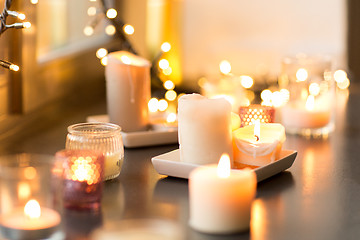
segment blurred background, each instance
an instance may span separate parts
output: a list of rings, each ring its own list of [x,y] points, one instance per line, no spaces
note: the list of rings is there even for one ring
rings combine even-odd
[[[264,1],[226,0],[105,0],[106,7],[116,9],[116,18],[133,27],[133,33],[126,35],[132,46],[139,55],[157,64],[159,54],[167,60],[169,72],[161,72],[160,81],[170,80],[175,86],[169,88],[181,92],[200,92],[199,79],[221,79],[219,63],[225,60],[231,63],[231,74],[252,76],[255,89],[257,85],[266,86],[276,84],[281,68],[281,60],[285,57],[300,53],[328,55],[332,56],[334,69],[344,69],[353,82],[359,77],[360,50],[358,46],[360,35],[358,26],[360,9],[360,2],[353,0],[316,0],[292,1],[282,0]],[[101,14],[102,2],[98,0],[14,0],[12,8],[24,13],[32,24],[31,28],[20,31],[8,31],[0,37],[0,58],[10,59],[21,66],[21,71],[15,73],[0,68],[0,118],[4,121],[13,116],[21,117],[52,104],[66,103],[66,99],[93,102],[105,99],[104,60],[100,61],[96,55],[98,48],[104,48],[109,51],[121,49],[120,41],[111,27],[112,23]],[[171,50],[167,52],[160,50],[164,42],[171,43]],[[154,94],[161,85],[154,83]],[[4,0],[0,0],[0,6],[4,5]]]

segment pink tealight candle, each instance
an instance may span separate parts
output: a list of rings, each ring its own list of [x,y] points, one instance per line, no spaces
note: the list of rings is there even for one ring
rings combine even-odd
[[[39,203],[35,199],[30,199],[23,208],[19,208],[5,214],[1,216],[1,229],[5,237],[12,239],[44,239],[50,237],[56,230],[61,221],[60,214],[54,210],[45,207],[41,208]]]
[[[190,173],[189,180],[190,216],[190,226],[200,232],[216,234],[226,234],[243,231],[249,229],[252,203],[256,193],[256,175],[254,171],[250,170],[230,170],[230,157],[224,154],[221,158],[218,165],[208,165],[197,168]]]
[[[100,207],[100,205],[102,194],[104,171],[104,156],[96,152],[88,150],[62,150],[55,155],[59,158],[63,158],[64,174],[64,204],[66,208],[85,209],[96,209]]]

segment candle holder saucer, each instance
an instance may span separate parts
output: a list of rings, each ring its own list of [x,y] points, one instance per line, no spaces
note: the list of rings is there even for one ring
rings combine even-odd
[[[174,177],[188,179],[190,172],[201,165],[183,162],[180,161],[180,153],[179,149],[163,154],[159,155],[152,158],[152,163],[155,169],[159,174],[166,175]],[[252,167],[256,174],[258,182],[262,181],[275,175],[291,167],[297,156],[297,151],[291,150],[282,150],[280,154],[280,158],[271,163],[261,167]],[[248,165],[243,167],[249,167]]]
[[[129,132],[121,132],[123,141],[124,147],[129,148],[143,147],[170,144],[178,143],[178,131],[177,127],[168,127],[170,128],[162,127],[164,128],[151,126],[148,130],[143,131]],[[86,120],[88,122],[109,122],[109,118],[108,115],[94,115],[92,116],[88,116]]]

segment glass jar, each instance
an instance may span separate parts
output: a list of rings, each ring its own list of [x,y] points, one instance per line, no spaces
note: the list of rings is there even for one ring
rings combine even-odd
[[[80,124],[75,124],[68,127],[68,133],[66,139],[66,149],[72,150],[77,149],[86,149],[101,152],[104,156],[105,169],[104,170],[104,180],[108,180],[113,179],[119,176],[124,157],[124,150],[122,138],[121,133],[121,129],[119,125],[108,123],[78,123]]]
[[[280,88],[286,88],[289,92],[289,97],[288,101],[281,109],[281,122],[285,127],[287,133],[297,134],[305,136],[316,137],[327,136],[334,128],[334,112],[335,90],[335,83],[332,74],[332,61],[330,57],[322,56],[309,56],[301,54],[294,57],[285,58],[282,63],[282,72],[279,81]]]
[[[55,164],[55,160],[53,156],[49,155],[33,154],[17,154],[17,155],[0,156],[0,216],[1,220],[0,227],[1,236],[7,239],[49,239],[61,234],[61,217],[62,207],[59,188],[61,179],[62,171],[60,166]]]

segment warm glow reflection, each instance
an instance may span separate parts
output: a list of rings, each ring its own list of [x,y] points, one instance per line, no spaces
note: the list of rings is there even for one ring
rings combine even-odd
[[[306,102],[305,107],[306,109],[310,111],[314,110],[315,98],[313,95],[309,95]]]
[[[104,57],[108,54],[108,51],[104,48],[99,48],[96,52],[96,57],[100,59]]]
[[[36,200],[32,199],[27,202],[24,208],[24,214],[28,217],[33,219],[34,218],[39,218],[41,215],[41,209],[39,204]]]
[[[348,88],[350,85],[350,81],[347,77],[345,80],[341,82],[337,82],[337,85],[340,89],[344,89],[343,90]]]
[[[165,111],[168,107],[168,103],[165,99],[161,99],[160,101],[159,99],[158,106],[158,110],[161,111]]]
[[[87,11],[88,16],[95,16],[97,12],[97,11],[96,7],[92,6],[93,7],[89,7]]]
[[[171,48],[171,47],[170,43],[166,42],[164,42],[161,46],[161,50],[164,52],[169,52]]]
[[[156,98],[151,98],[148,103],[148,108],[150,112],[156,112],[158,109],[158,99]]]
[[[135,31],[134,27],[132,25],[128,24],[126,24],[125,26],[124,24],[123,31],[128,35],[133,35]]]
[[[320,85],[317,83],[311,83],[309,86],[309,93],[314,96],[317,96],[320,92]]]
[[[266,216],[267,218],[266,207],[263,199],[255,199],[252,205],[251,216],[251,225],[250,229],[252,238],[261,240],[265,240],[266,226],[267,226],[266,221],[267,221]]]
[[[308,77],[308,73],[306,69],[302,68],[300,68],[296,73],[296,77],[297,81],[305,81]]]
[[[129,65],[132,63],[131,59],[127,56],[126,55],[122,55],[121,58],[120,58],[123,63]]]
[[[9,67],[9,69],[16,72],[20,70],[19,66],[14,64],[11,64]]]
[[[100,61],[103,66],[106,66],[108,63],[108,57],[106,56],[102,58],[101,61]]]
[[[87,36],[91,36],[94,32],[94,31],[93,27],[89,26],[86,26],[83,31],[83,33]]]
[[[175,113],[169,113],[169,115],[168,115],[166,120],[168,123],[172,123],[176,121],[177,117],[177,114]]]
[[[260,119],[256,119],[254,122],[254,135],[257,141],[261,140],[260,139]]]
[[[343,70],[336,70],[334,73],[334,80],[338,83],[345,81],[347,78],[347,73]]]
[[[85,182],[89,185],[95,184],[99,182],[101,177],[100,174],[99,169],[95,161],[96,157],[88,156],[84,156],[76,157],[71,157],[71,164],[70,169],[67,170],[66,174],[68,178],[74,181]]]
[[[158,64],[160,68],[164,70],[165,69],[169,68],[170,64],[169,64],[168,60],[164,59],[161,59]]]
[[[261,98],[264,102],[270,102],[272,97],[272,93],[271,90],[267,89],[266,89],[262,91],[260,96]]]
[[[38,0],[30,0],[31,3],[35,5],[36,4],[38,3]]]
[[[163,69],[163,74],[167,76],[171,75],[172,71],[172,69],[173,68],[169,67],[165,69]]]
[[[169,90],[173,90],[175,88],[175,84],[170,80],[168,80],[164,82],[163,85],[165,89]]]
[[[37,172],[35,168],[33,167],[26,167],[24,170],[24,177],[29,180],[31,180],[35,178],[37,174]]]
[[[228,178],[230,176],[230,172],[231,168],[230,158],[228,154],[222,154],[222,155],[219,161],[217,168],[217,174],[219,178]]]
[[[114,19],[117,15],[117,11],[113,8],[111,8],[107,10],[106,15],[109,19]]]
[[[17,15],[18,19],[23,20],[26,18],[25,14],[21,13],[19,13],[18,17]]]
[[[231,65],[229,61],[225,60],[222,60],[224,61],[221,61],[219,65],[220,69],[220,72],[223,74],[229,74],[231,71]]]
[[[166,100],[170,101],[174,101],[177,97],[177,93],[173,90],[168,90],[165,94],[165,96]]]
[[[26,28],[30,28],[31,27],[31,23],[29,22],[23,22],[23,27]]]
[[[105,27],[105,33],[110,36],[114,35],[116,33],[116,29],[115,26],[111,25],[109,25]]]
[[[242,76],[240,77],[241,81],[241,85],[245,88],[247,89],[252,87],[254,82],[252,78],[249,76]]]
[[[25,182],[20,182],[18,186],[17,187],[18,196],[20,200],[28,199],[31,193],[31,189],[29,183]]]
[[[272,97],[271,101],[273,106],[275,107],[279,107],[283,105],[284,104],[284,100],[283,96],[280,91],[276,91],[272,93]]]

